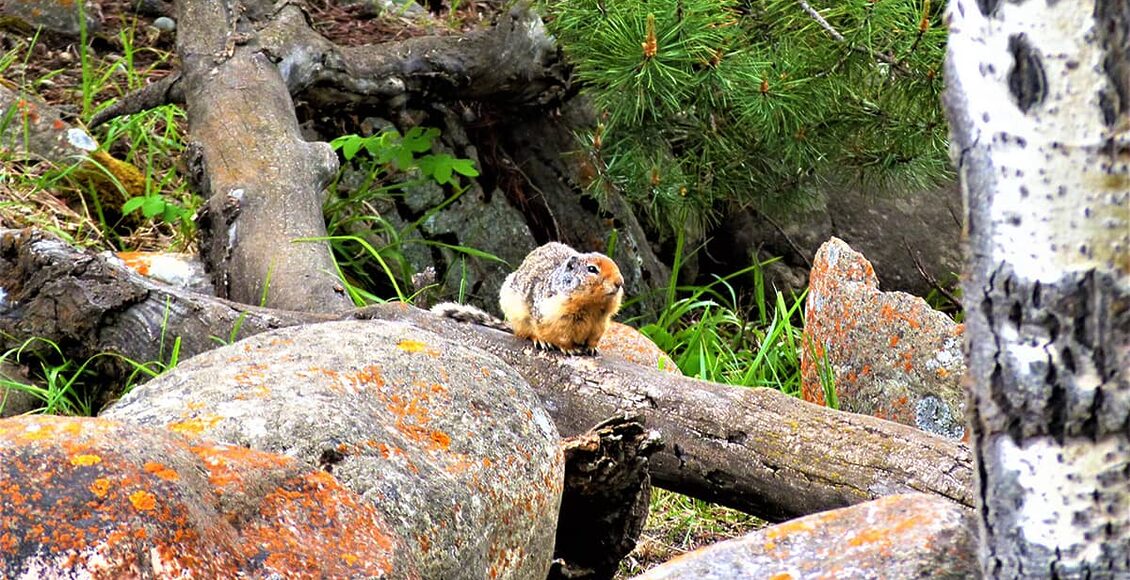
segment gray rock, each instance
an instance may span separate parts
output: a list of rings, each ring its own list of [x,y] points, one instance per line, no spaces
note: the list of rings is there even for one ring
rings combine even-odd
[[[422,18],[428,16],[428,12],[421,6],[412,0],[340,0],[341,6],[346,7],[357,6],[361,8],[358,15],[362,17],[377,17],[387,14],[417,18]]]
[[[92,2],[45,0],[7,0],[0,3],[0,14],[16,18],[33,28],[42,28],[60,34],[73,37],[79,37],[84,19],[88,34],[100,30],[100,23],[96,16],[99,10],[98,5]],[[82,11],[83,18],[80,18],[80,7]]]
[[[39,158],[64,163],[72,159],[90,157],[99,146],[87,131],[64,121],[62,113],[34,95],[11,90],[0,84],[0,120],[11,119],[7,122],[0,122],[0,152],[15,159],[32,159]]]
[[[700,580],[731,580],[741,578],[859,578],[863,579],[936,578],[968,579],[980,577],[969,513],[958,505],[938,497],[920,493],[887,497],[854,506],[808,516],[699,549],[637,576],[637,580],[695,579]]]
[[[930,308],[923,299],[900,292],[881,292],[873,266],[861,255],[836,237],[820,247],[813,265],[806,305],[805,338],[802,360],[802,392],[806,400],[822,404],[826,402],[820,378],[821,367],[831,370],[840,409],[874,416],[914,426],[939,435],[957,438],[964,434],[964,393],[960,383],[966,366],[961,352],[963,327],[945,315]]]
[[[167,425],[171,430],[193,432],[222,441],[283,454],[322,468],[373,504],[400,536],[411,540],[409,547],[425,578],[545,578],[551,558],[564,469],[557,431],[529,385],[496,357],[402,323],[378,321],[344,321],[280,329],[193,357],[172,372],[137,388],[102,415],[145,425]]]
[[[30,380],[24,367],[4,361],[0,361],[0,381],[4,381],[0,386],[0,418],[20,415],[44,407],[44,402],[39,398],[25,390],[11,386],[12,383],[29,384]]]
[[[162,31],[169,32],[176,30],[176,22],[171,18],[164,16],[156,18],[153,22],[153,26]]]
[[[820,245],[833,236],[845,240],[867,256],[875,266],[883,288],[925,296],[934,288],[919,272],[918,264],[940,284],[953,288],[963,265],[961,237],[962,200],[957,184],[951,184],[912,194],[876,194],[851,186],[828,186],[811,208],[772,218],[752,210],[732,213],[721,221],[706,254],[726,263],[712,267],[715,272],[732,272],[748,266],[751,259],[767,260],[779,256],[781,260],[767,267],[765,273],[770,286],[786,291],[802,289],[806,284],[811,261]]]
[[[465,287],[475,304],[498,314],[498,292],[506,276],[520,265],[526,254],[538,245],[520,213],[510,206],[499,189],[486,196],[476,186],[423,226],[432,237],[441,237],[448,234],[458,235],[459,245],[489,253],[505,261],[501,262],[471,257],[459,251],[443,248],[441,252],[447,265],[444,283],[449,292]]]

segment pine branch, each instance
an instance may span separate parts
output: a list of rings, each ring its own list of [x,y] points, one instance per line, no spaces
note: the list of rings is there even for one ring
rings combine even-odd
[[[835,28],[804,0],[797,0],[803,10],[807,13],[823,28],[827,31],[832,38],[841,43],[848,43],[847,39],[839,32]],[[851,50],[864,53],[879,61],[886,63],[896,68],[900,73],[909,74],[910,72],[904,64],[887,55],[853,44],[848,44]]]

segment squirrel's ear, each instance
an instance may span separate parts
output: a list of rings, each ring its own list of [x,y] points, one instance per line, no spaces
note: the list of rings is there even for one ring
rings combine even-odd
[[[566,269],[570,271],[574,270],[578,260],[578,256],[571,256],[567,261],[566,265]]]

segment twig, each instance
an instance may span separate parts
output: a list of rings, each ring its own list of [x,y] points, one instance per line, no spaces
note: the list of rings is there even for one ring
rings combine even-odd
[[[839,42],[844,42],[846,41],[845,37],[834,28],[814,9],[804,0],[798,0],[798,2],[802,8],[826,30],[833,38]]]
[[[804,0],[796,0],[802,9],[814,19],[823,28],[827,31],[832,38],[841,43],[848,43],[847,39],[814,9]],[[895,68],[900,72],[905,74],[910,72],[905,65],[888,55],[876,52],[870,49],[852,44],[849,44],[849,49],[854,51],[866,53],[873,58],[888,64]]]
[[[904,237],[903,242],[904,247],[907,251],[920,275],[928,284],[942,295],[953,304],[962,307],[962,301],[942,286],[934,276],[927,272],[918,257],[910,247],[910,246]]]
[[[184,97],[180,83],[180,72],[173,73],[124,96],[116,102],[95,114],[88,125],[91,129],[109,120],[120,116],[137,113],[171,103],[184,104]]]
[[[803,260],[807,267],[811,270],[813,266],[812,261],[805,252],[786,232],[782,226],[775,221],[765,212],[758,212],[762,218],[775,228],[797,255]]]

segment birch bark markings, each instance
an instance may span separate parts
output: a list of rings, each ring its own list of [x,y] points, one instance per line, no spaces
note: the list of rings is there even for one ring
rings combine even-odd
[[[965,200],[970,259],[965,291],[969,369],[972,391],[971,440],[978,466],[982,566],[987,577],[1113,577],[1130,573],[1130,167],[1130,48],[1127,43],[1130,3],[1125,0],[1081,0],[1076,2],[953,0],[950,4],[945,103],[951,124],[953,156],[960,172]]]

